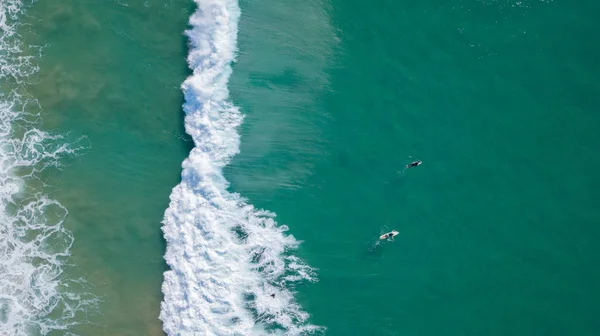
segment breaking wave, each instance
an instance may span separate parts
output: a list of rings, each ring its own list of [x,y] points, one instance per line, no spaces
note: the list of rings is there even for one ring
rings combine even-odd
[[[188,62],[193,74],[183,83],[186,132],[193,138],[195,146],[183,163],[182,182],[173,189],[162,227],[167,244],[165,258],[170,268],[164,275],[162,290],[164,295],[160,316],[165,332],[171,335],[297,335],[318,333],[324,330],[307,322],[309,316],[294,299],[293,284],[301,281],[316,281],[313,270],[301,260],[288,253],[299,244],[292,236],[286,234],[287,226],[276,224],[273,213],[255,208],[239,195],[227,191],[229,184],[224,178],[222,170],[239,150],[240,138],[236,130],[243,120],[238,108],[229,101],[227,84],[232,71],[230,64],[235,60],[237,29],[240,11],[236,0],[196,0],[198,8],[190,19],[191,29],[186,32],[190,42]]]

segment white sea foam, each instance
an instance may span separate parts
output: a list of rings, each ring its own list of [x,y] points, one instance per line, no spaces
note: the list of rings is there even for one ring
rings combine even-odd
[[[60,157],[74,153],[74,149],[65,144],[60,136],[49,134],[34,127],[39,116],[32,107],[36,106],[35,101],[27,98],[22,86],[37,69],[33,64],[34,55],[27,55],[17,33],[18,22],[23,6],[18,0],[0,0],[0,335],[20,336],[31,335],[45,335],[54,330],[62,330],[62,334],[68,334],[69,327],[75,323],[72,317],[87,303],[76,294],[66,292],[65,287],[70,283],[62,277],[65,259],[73,242],[73,236],[61,225],[68,212],[63,206],[43,193],[43,182],[39,180],[40,171],[52,166],[58,166]]]
[[[186,132],[192,136],[195,147],[183,163],[182,182],[172,190],[170,207],[165,212],[163,230],[167,245],[165,258],[171,269],[164,274],[162,290],[164,295],[160,316],[165,332],[170,335],[265,335],[272,334],[299,335],[317,333],[324,329],[307,323],[308,315],[295,301],[292,289],[294,283],[304,280],[315,281],[313,270],[299,259],[288,253],[299,244],[292,236],[286,234],[287,226],[278,226],[272,213],[254,208],[239,195],[227,191],[228,183],[223,176],[222,169],[239,150],[239,136],[235,130],[243,120],[240,111],[228,99],[227,85],[236,51],[237,27],[240,11],[236,0],[196,0],[199,9],[190,18],[191,29],[187,32],[190,42],[189,65],[194,73],[183,83]]]

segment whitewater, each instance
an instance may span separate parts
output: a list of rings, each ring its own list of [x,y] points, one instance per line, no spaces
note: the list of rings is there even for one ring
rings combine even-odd
[[[0,0],[0,257],[0,336],[46,335],[54,330],[69,336],[71,327],[77,323],[75,317],[77,313],[85,310],[85,306],[91,302],[75,293],[67,291],[68,286],[82,279],[65,279],[64,272],[74,239],[71,233],[63,227],[63,222],[68,213],[67,209],[44,193],[44,183],[40,178],[43,170],[60,168],[62,157],[75,155],[78,149],[65,141],[62,136],[39,130],[40,108],[35,99],[28,96],[25,86],[38,70],[34,60],[39,56],[40,48],[24,45],[20,39],[18,28],[22,28],[18,21],[27,5],[15,0]]]
[[[170,335],[299,335],[321,333],[324,328],[310,324],[306,313],[294,298],[294,284],[300,281],[316,281],[314,270],[301,260],[289,253],[300,243],[287,233],[288,227],[276,223],[273,213],[255,208],[239,195],[228,191],[229,184],[221,172],[239,150],[240,138],[237,129],[243,118],[240,110],[229,101],[228,81],[232,72],[231,63],[235,61],[238,25],[240,10],[236,0],[196,0],[197,9],[190,19],[191,30],[185,31],[189,41],[188,65],[194,72],[182,85],[185,98],[184,107],[186,132],[193,138],[195,146],[182,165],[181,183],[172,190],[169,206],[165,213],[162,228],[167,244],[165,259],[170,269],[164,273],[162,291],[164,295],[160,315],[164,331]]]

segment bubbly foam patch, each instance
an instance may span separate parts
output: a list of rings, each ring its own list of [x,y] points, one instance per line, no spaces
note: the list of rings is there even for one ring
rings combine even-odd
[[[170,335],[266,335],[271,334],[300,335],[321,332],[322,328],[307,323],[308,315],[295,301],[292,290],[294,283],[305,280],[315,281],[313,270],[301,260],[288,253],[299,244],[292,236],[286,234],[287,226],[278,226],[270,212],[256,209],[237,194],[228,192],[228,183],[223,176],[222,169],[239,150],[239,136],[235,129],[242,123],[242,114],[228,99],[227,83],[232,70],[230,66],[235,57],[237,32],[240,10],[235,0],[196,0],[198,8],[190,19],[191,29],[187,32],[190,42],[188,62],[193,74],[183,83],[186,132],[192,136],[195,147],[183,163],[182,182],[173,189],[162,227],[167,244],[165,259],[171,269],[164,274],[162,290],[164,295],[160,316],[165,332]]]
[[[54,330],[60,330],[67,336],[69,327],[75,323],[72,317],[91,301],[82,300],[78,295],[66,291],[67,285],[75,283],[62,279],[64,261],[73,242],[73,235],[63,227],[63,221],[68,212],[63,206],[43,193],[44,182],[39,179],[39,173],[49,167],[59,167],[62,156],[74,154],[75,149],[64,143],[62,137],[49,134],[34,127],[39,116],[31,107],[35,105],[35,101],[28,98],[22,86],[37,69],[32,63],[33,57],[26,54],[25,50],[35,50],[21,44],[17,35],[18,19],[23,6],[19,0],[0,0],[0,257],[0,335],[20,336],[31,335],[45,335]]]

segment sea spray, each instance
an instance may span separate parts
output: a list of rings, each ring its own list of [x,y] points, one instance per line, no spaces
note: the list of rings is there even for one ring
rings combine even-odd
[[[288,227],[275,223],[273,213],[253,208],[240,195],[226,191],[229,185],[221,171],[239,150],[240,138],[236,130],[242,121],[241,112],[229,101],[227,84],[232,71],[230,64],[235,60],[237,29],[240,11],[236,0],[196,0],[198,7],[190,19],[191,29],[186,32],[190,42],[188,64],[194,73],[183,83],[186,132],[193,138],[195,147],[183,163],[182,182],[173,189],[163,223],[163,230],[167,245],[165,258],[170,268],[164,275],[162,290],[164,295],[160,316],[165,332],[170,335],[246,335],[275,334],[298,335],[318,332],[324,329],[307,323],[308,316],[293,298],[293,284],[302,280],[315,281],[314,271],[300,259],[288,253],[299,244],[294,238],[286,233]]]

